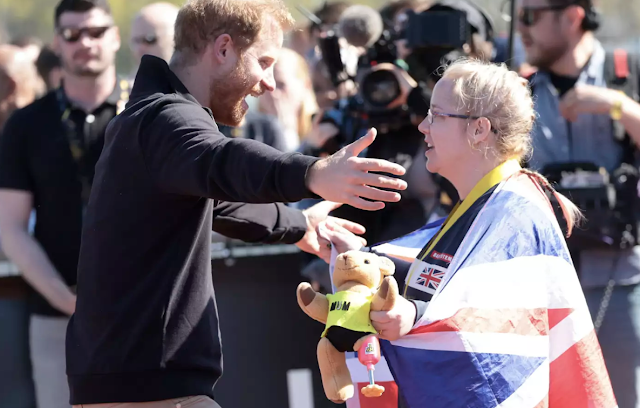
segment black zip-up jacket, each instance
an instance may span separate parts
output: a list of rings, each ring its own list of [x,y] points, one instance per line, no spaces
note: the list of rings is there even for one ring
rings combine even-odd
[[[284,154],[257,141],[225,138],[219,131],[209,110],[199,105],[163,60],[145,55],[142,61],[127,108],[110,123],[106,133],[104,150],[98,162],[84,225],[79,263],[77,309],[70,322],[67,333],[67,370],[72,404],[114,403],[152,401],[196,395],[213,396],[214,385],[222,373],[222,358],[216,305],[211,272],[210,248],[212,229],[225,235],[250,241],[294,243],[303,238],[307,222],[300,212],[273,202],[290,202],[317,197],[307,189],[305,179],[308,168],[318,159],[294,153]]]

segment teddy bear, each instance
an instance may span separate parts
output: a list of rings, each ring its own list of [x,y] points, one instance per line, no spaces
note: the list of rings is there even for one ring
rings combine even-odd
[[[315,291],[309,283],[303,282],[297,287],[297,301],[302,310],[313,319],[326,325],[317,347],[317,357],[324,389],[327,398],[335,403],[342,403],[354,396],[354,388],[346,362],[345,352],[359,350],[365,338],[377,333],[369,317],[369,311],[388,311],[394,307],[398,293],[398,285],[392,275],[395,271],[395,266],[389,258],[379,256],[374,253],[359,251],[349,251],[337,256],[332,280],[337,291],[333,294],[323,295]],[[376,384],[370,384],[362,388],[362,393],[368,397],[379,397],[384,391],[384,387]]]

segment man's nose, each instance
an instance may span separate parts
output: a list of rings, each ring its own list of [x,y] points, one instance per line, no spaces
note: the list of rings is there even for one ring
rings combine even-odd
[[[91,45],[95,39],[92,38],[88,33],[84,32],[80,34],[80,37],[79,42],[82,46],[87,47]]]

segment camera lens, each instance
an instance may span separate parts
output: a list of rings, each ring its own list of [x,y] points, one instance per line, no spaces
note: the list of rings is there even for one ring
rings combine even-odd
[[[399,97],[401,92],[399,84],[393,72],[385,70],[379,70],[374,72],[370,72],[362,81],[361,89],[363,99],[368,103],[376,107],[385,107]]]

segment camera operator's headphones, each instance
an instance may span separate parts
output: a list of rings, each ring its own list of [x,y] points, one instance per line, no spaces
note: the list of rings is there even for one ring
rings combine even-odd
[[[586,31],[594,31],[598,30],[601,24],[601,16],[594,6],[593,1],[588,0],[586,5],[583,6],[585,12],[585,16],[582,22],[582,29]],[[574,4],[579,5],[580,1],[578,1]]]

